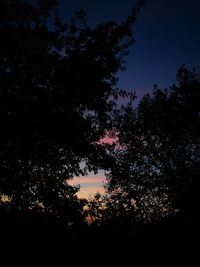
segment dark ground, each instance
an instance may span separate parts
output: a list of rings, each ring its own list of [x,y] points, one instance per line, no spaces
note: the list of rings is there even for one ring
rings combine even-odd
[[[40,226],[11,223],[3,228],[1,228],[1,259],[5,258],[7,264],[13,262],[24,262],[28,265],[33,264],[33,266],[44,264],[46,265],[50,264],[57,266],[63,265],[68,266],[80,265],[93,266],[99,265],[104,266],[109,264],[123,266],[199,266],[199,232],[198,225],[185,223],[176,223],[172,222],[163,224],[140,225],[129,227],[123,227],[114,229],[113,227],[76,229],[68,231],[64,231],[60,228],[49,227],[46,225]]]

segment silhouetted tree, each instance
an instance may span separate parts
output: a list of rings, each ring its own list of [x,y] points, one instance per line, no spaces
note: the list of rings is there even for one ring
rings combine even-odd
[[[89,170],[98,168],[97,159],[104,156],[104,151],[98,142],[103,133],[110,127],[110,113],[114,107],[118,95],[127,95],[124,91],[117,89],[117,73],[124,68],[124,58],[127,54],[129,46],[132,42],[132,26],[136,19],[141,5],[140,1],[133,9],[130,15],[120,24],[113,22],[102,23],[93,28],[88,26],[85,14],[81,9],[69,23],[63,23],[57,14],[58,7],[56,0],[39,0],[36,5],[24,0],[1,0],[0,5],[0,120],[1,129],[0,136],[0,193],[3,198],[7,197],[9,201],[9,208],[19,212],[30,210],[38,212],[64,220],[67,225],[83,219],[83,204],[75,195],[78,189],[69,186],[66,181],[76,175],[84,175]],[[87,164],[85,169],[81,167],[82,160]]]
[[[119,189],[126,193],[129,201],[135,201],[136,206],[141,210],[141,216],[145,218],[151,214],[152,219],[160,220],[167,215],[178,212],[183,219],[195,221],[198,217],[198,207],[200,191],[200,184],[199,180],[200,168],[200,76],[195,69],[191,71],[184,66],[177,73],[178,84],[173,86],[168,89],[162,90],[155,86],[152,95],[145,95],[135,110],[131,104],[123,108],[116,114],[115,127],[118,131],[118,137],[121,148],[111,152],[115,159],[115,161],[108,176],[110,194],[114,190]]]
[[[86,211],[88,215],[89,221],[93,226],[97,226],[103,228],[118,228],[131,226],[139,222],[137,215],[137,210],[135,206],[133,201],[131,202],[127,196],[126,192],[117,190],[119,191],[114,191],[110,194],[100,195],[102,194],[97,194],[92,198],[88,200]]]

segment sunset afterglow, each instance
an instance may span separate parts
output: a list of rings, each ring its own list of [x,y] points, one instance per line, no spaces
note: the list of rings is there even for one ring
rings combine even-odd
[[[83,198],[88,198],[94,196],[97,192],[103,194],[105,193],[104,185],[106,181],[105,178],[103,171],[101,171],[96,175],[92,173],[90,175],[86,176],[76,177],[69,181],[69,184],[73,186],[78,185],[80,185],[80,191],[77,193],[78,197]]]

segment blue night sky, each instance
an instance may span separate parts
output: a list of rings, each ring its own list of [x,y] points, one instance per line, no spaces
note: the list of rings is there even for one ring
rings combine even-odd
[[[155,83],[162,87],[167,87],[175,83],[176,73],[178,69],[183,63],[190,67],[200,67],[200,0],[146,0],[146,5],[142,10],[134,29],[134,37],[136,41],[130,49],[130,53],[127,59],[127,68],[125,72],[119,74],[119,85],[122,89],[126,89],[136,91],[138,99],[146,93],[151,91]],[[61,13],[63,17],[70,18],[78,9],[83,8],[88,15],[88,22],[92,25],[108,20],[122,21],[129,12],[134,1],[132,0],[74,0],[60,0],[61,6]],[[92,195],[98,190],[103,194],[102,182],[104,178],[104,174],[101,170],[96,178],[92,173],[86,178],[75,178],[72,184],[80,183],[81,187],[79,195],[85,197]]]
[[[200,66],[200,0],[146,0],[146,4],[141,13],[134,29],[134,37],[136,41],[130,49],[130,53],[127,59],[127,68],[126,72],[119,74],[120,80],[119,84],[121,88],[136,91],[139,97],[152,89],[155,83],[162,87],[167,87],[175,82],[176,73],[178,69],[183,63],[190,67],[196,66]],[[61,13],[63,17],[70,18],[74,12],[81,8],[85,10],[88,15],[88,21],[92,26],[103,21],[109,20],[122,21],[129,12],[134,2],[133,0],[78,0],[60,0],[61,8]]]

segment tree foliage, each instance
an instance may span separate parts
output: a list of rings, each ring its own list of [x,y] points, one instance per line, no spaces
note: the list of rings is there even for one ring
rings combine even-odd
[[[100,24],[95,27],[89,27],[84,11],[79,11],[69,23],[63,22],[57,14],[58,5],[56,0],[40,0],[35,4],[22,0],[1,0],[0,5],[0,121],[1,126],[0,151],[0,195],[10,198],[9,207],[17,211],[34,210],[60,218],[64,218],[68,224],[77,220],[78,214],[83,216],[83,204],[76,196],[77,189],[68,185],[66,181],[74,176],[87,174],[87,169],[81,168],[81,162],[84,160],[88,169],[95,169],[95,164],[99,154],[104,156],[104,152],[98,141],[110,124],[110,113],[114,107],[117,96],[126,93],[117,88],[117,73],[124,68],[124,59],[128,51],[128,47],[132,42],[132,26],[136,19],[141,5],[140,1],[125,20],[118,24],[112,21]]]
[[[194,221],[198,216],[198,208],[200,188],[199,178],[200,172],[200,108],[200,75],[195,69],[189,70],[184,66],[179,69],[177,76],[178,84],[163,90],[155,86],[152,94],[145,95],[135,109],[130,105],[123,108],[116,114],[115,127],[119,129],[118,135],[119,143],[123,149],[112,151],[115,162],[107,176],[109,181],[108,188],[111,193],[120,190],[126,194],[129,201],[135,200],[136,206],[141,210],[141,216],[147,217],[151,214],[152,219],[160,220],[166,215],[177,214],[177,212],[185,219]]]

